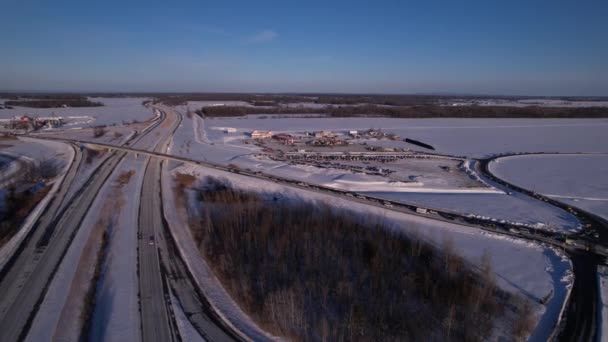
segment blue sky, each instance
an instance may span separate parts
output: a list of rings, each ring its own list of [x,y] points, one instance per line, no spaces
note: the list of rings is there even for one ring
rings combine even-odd
[[[0,5],[0,90],[66,91],[184,91],[249,92],[294,92],[457,93],[535,95],[608,95],[608,1],[564,1],[560,0],[496,1],[195,1],[55,1],[1,0]]]

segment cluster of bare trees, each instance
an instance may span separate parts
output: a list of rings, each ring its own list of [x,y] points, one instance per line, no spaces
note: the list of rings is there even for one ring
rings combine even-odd
[[[376,116],[399,118],[603,118],[608,117],[608,108],[604,107],[578,108],[536,107],[538,106],[520,107],[494,106],[450,106],[428,105],[402,106],[385,106],[369,104],[367,105],[357,105],[337,106],[331,105],[323,108],[303,107],[287,107],[283,106],[267,107],[223,106],[205,107],[197,111],[198,114],[210,117],[231,117],[252,114],[324,114],[335,117]]]
[[[103,103],[91,101],[85,96],[79,96],[67,95],[65,96],[41,96],[30,99],[23,100],[21,99],[6,101],[5,104],[11,106],[16,106],[34,108],[58,108],[63,106],[72,107],[98,107],[103,106]]]
[[[94,138],[98,138],[104,136],[107,132],[107,130],[105,126],[95,126],[93,129],[93,136]]]
[[[50,185],[43,186],[40,188],[32,187],[24,191],[18,191],[16,186],[12,185],[6,190],[6,194],[0,194],[0,196],[4,195],[4,206],[0,208],[0,247],[16,233],[27,216],[38,203],[47,194],[50,189]]]
[[[0,246],[10,238],[19,228],[22,222],[29,213],[34,207],[46,194],[50,189],[50,185],[45,185],[45,182],[57,176],[63,166],[62,162],[56,159],[51,158],[32,162],[25,162],[21,164],[18,182],[11,185],[4,190],[4,194],[0,193],[0,196],[4,196],[3,202],[4,206],[0,207]]]
[[[379,221],[364,220],[355,214],[335,210],[323,205],[301,202],[282,202],[279,195],[264,195],[236,190],[221,181],[209,177],[203,185],[186,190],[186,186],[193,183],[193,179],[181,180],[178,191],[196,191],[199,217],[191,222],[193,235],[202,253],[210,262],[214,271],[237,300],[263,327],[276,334],[295,340],[364,340],[368,341],[405,340],[456,340],[479,341],[489,337],[496,322],[504,318],[509,310],[519,310],[520,304],[514,305],[516,298],[496,287],[489,257],[485,256],[481,263],[481,270],[475,270],[460,257],[448,239],[441,250],[418,238],[397,233]]]

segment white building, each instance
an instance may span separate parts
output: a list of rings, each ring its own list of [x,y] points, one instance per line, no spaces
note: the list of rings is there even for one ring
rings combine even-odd
[[[272,137],[272,132],[270,131],[264,131],[254,130],[251,134],[251,138],[256,139],[268,139]]]

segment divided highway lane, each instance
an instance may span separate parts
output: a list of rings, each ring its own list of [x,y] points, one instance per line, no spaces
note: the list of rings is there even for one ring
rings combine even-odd
[[[165,291],[159,253],[156,245],[158,240],[162,239],[162,229],[162,209],[159,196],[160,190],[160,161],[156,159],[148,162],[145,173],[142,189],[139,214],[138,253],[138,265],[140,310],[142,335],[143,341],[151,341],[166,342],[179,340],[173,325],[170,320],[170,305]]]
[[[0,341],[17,341],[23,338],[41,301],[49,283],[61,261],[81,222],[101,187],[119,162],[126,153],[121,151],[110,156],[93,176],[85,187],[86,191],[80,192],[58,217],[47,227],[40,227],[36,233],[44,235],[48,228],[54,227],[55,229],[50,239],[44,239],[43,235],[40,240],[47,240],[48,244],[41,244],[33,239],[26,247],[27,253],[20,253],[17,261],[4,276],[0,283]]]
[[[536,199],[545,202],[572,213],[582,222],[584,226],[599,232],[599,240],[584,236],[585,232],[579,234],[579,243],[583,245],[582,251],[567,250],[568,255],[572,261],[573,266],[574,280],[569,302],[566,308],[566,319],[558,336],[558,340],[569,341],[596,341],[598,333],[598,319],[599,285],[597,279],[597,266],[606,262],[606,258],[591,254],[585,248],[605,250],[608,243],[608,222],[602,218],[589,212],[535,192],[518,186],[498,177],[490,171],[489,165],[493,160],[512,155],[538,155],[546,153],[527,153],[523,154],[512,154],[496,156],[480,160],[478,171],[490,179],[508,188]]]
[[[532,240],[550,244],[557,247],[584,250],[574,245],[567,245],[562,237],[552,233],[512,231],[508,228],[522,228],[517,226],[512,227],[508,224],[500,224],[493,222],[472,222],[471,218],[453,213],[437,211],[437,214],[431,213],[422,214],[415,211],[415,207],[408,205],[396,202],[373,198],[369,196],[354,197],[350,193],[346,192],[282,178],[260,174],[195,160],[165,154],[156,151],[152,152],[144,150],[124,147],[119,147],[106,144],[94,144],[123,151],[137,153],[168,160],[175,160],[184,162],[193,163],[203,166],[243,175],[249,177],[272,181],[292,187],[318,192],[375,206],[441,221],[452,222],[468,227],[487,230],[498,234],[507,235],[528,240]],[[581,324],[580,336],[595,336],[595,332],[589,330],[595,330],[596,324],[592,324]],[[575,276],[578,277],[578,273],[582,268],[575,268]],[[590,303],[586,301],[580,307],[586,306]],[[590,320],[584,320],[584,322],[594,322]],[[572,313],[568,311],[570,317]],[[589,308],[593,312],[593,308]]]
[[[62,186],[52,204],[38,221],[29,237],[22,243],[19,250],[12,257],[10,262],[2,271],[0,282],[0,341],[17,341],[24,338],[44,296],[48,286],[90,206],[102,186],[126,153],[118,151],[112,153],[100,164],[92,175],[66,205],[65,200],[70,186]],[[64,184],[70,184],[78,170],[81,159],[79,152],[79,162],[73,164],[65,178]],[[163,115],[160,120],[156,122],[134,139],[134,143],[148,135],[151,129],[158,126],[164,119]]]
[[[138,244],[139,250],[140,308],[143,341],[154,340],[162,341],[177,338],[169,295],[169,290],[173,293],[192,325],[206,341],[232,341],[236,340],[233,333],[226,327],[209,306],[201,292],[195,285],[188,270],[175,246],[167,226],[164,221],[160,183],[162,170],[161,165],[162,159],[156,158],[149,158],[145,172],[140,203]],[[167,144],[182,120],[181,114],[175,113],[168,109],[167,117],[174,121],[172,126],[158,143],[154,150],[157,152],[166,151]]]
[[[147,158],[139,205],[138,224],[138,269],[141,334],[143,341],[176,341],[180,339],[174,321],[174,317],[163,270],[160,259],[160,251],[156,243],[164,238],[163,229],[162,205],[160,195],[160,181],[161,169],[159,160]],[[156,151],[163,148],[181,122],[181,117],[169,112],[170,116],[163,110],[157,108],[166,120],[161,127],[166,127],[166,123],[170,122],[169,127],[161,132],[162,137],[153,142],[152,149]]]
[[[71,147],[75,151],[73,160],[57,191],[35,224],[30,231],[28,236],[26,236],[20,245],[7,263],[2,266],[0,270],[0,283],[1,285],[1,280],[16,261],[17,257],[20,253],[26,253],[31,256],[35,251],[35,247],[31,245],[29,249],[25,248],[28,240],[38,241],[44,232],[44,229],[36,229],[39,227],[47,227],[57,215],[60,209],[66,205],[66,196],[76,174],[79,169],[82,162],[82,154],[79,149],[71,143]],[[2,293],[0,292],[0,297]]]

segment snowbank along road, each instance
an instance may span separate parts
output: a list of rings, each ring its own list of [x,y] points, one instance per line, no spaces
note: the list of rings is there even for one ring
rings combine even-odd
[[[517,229],[507,223],[480,220],[456,213],[395,202],[351,193],[317,185],[174,156],[164,153],[166,145],[182,119],[164,106],[162,112],[160,120],[136,140],[141,139],[152,131],[158,131],[159,136],[152,148],[138,148],[80,141],[67,139],[46,139],[101,146],[111,149],[109,158],[103,162],[73,198],[69,200],[63,210],[59,209],[65,202],[65,188],[62,195],[56,197],[31,234],[0,275],[0,341],[15,341],[23,338],[51,279],[82,220],[100,188],[126,153],[135,153],[149,158],[145,172],[139,208],[138,233],[138,268],[142,338],[146,341],[171,341],[180,339],[172,311],[170,292],[174,294],[183,307],[195,308],[205,303],[200,291],[189,279],[190,275],[175,251],[163,220],[160,184],[162,159],[171,159],[240,174],[244,176],[268,180],[307,191],[321,192],[353,201],[441,221],[449,221],[474,229],[483,229],[495,233],[549,244],[574,251],[576,280],[570,305],[567,310],[568,324],[565,328],[562,337],[567,338],[577,336],[578,340],[592,340],[596,335],[597,323],[594,318],[596,311],[597,288],[586,288],[580,284],[595,276],[595,268],[587,266],[590,259],[599,260],[588,251],[597,245],[605,247],[603,238],[599,242],[575,235],[568,242],[561,234]],[[188,318],[198,332],[208,340],[232,340],[238,335],[225,328],[215,315],[207,309],[196,312],[188,310],[192,315]],[[579,217],[598,227],[605,227],[605,223],[583,213]],[[516,191],[527,193],[526,190],[502,183]],[[489,173],[482,165],[481,169],[498,182],[502,181]],[[583,296],[583,290],[592,291],[592,295]],[[78,167],[69,169],[72,178]],[[160,124],[169,118],[170,125]],[[602,249],[594,251],[602,255]]]

